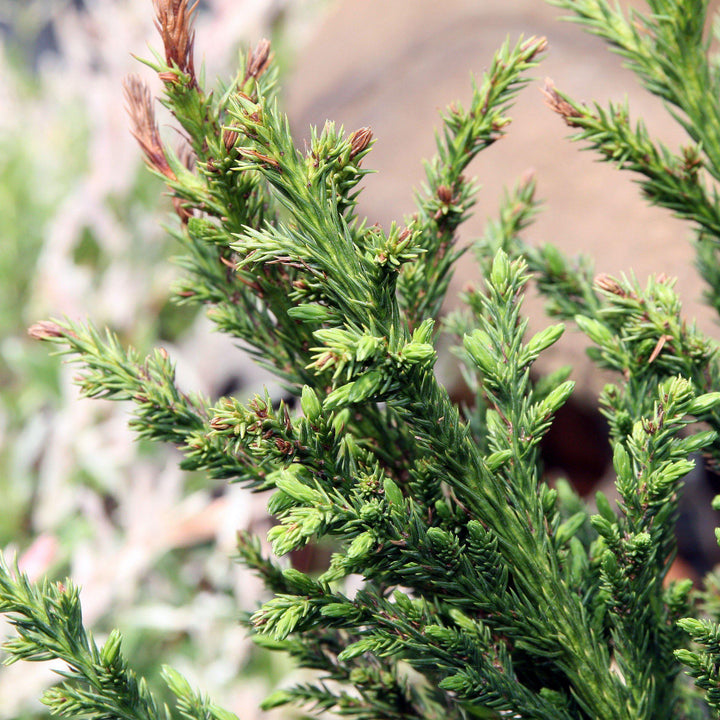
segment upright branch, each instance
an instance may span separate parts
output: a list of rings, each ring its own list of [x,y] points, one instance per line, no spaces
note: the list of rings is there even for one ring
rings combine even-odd
[[[418,233],[417,247],[423,251],[416,260],[405,267],[399,279],[398,288],[400,302],[414,327],[427,317],[437,318],[450,280],[454,264],[465,251],[457,248],[456,230],[470,215],[477,191],[475,184],[464,175],[466,168],[479,153],[502,137],[511,121],[507,114],[519,90],[528,82],[527,71],[535,66],[547,45],[545,38],[532,38],[520,41],[512,48],[508,39],[496,55],[479,83],[473,81],[473,92],[470,107],[466,110],[454,103],[442,116],[443,127],[436,135],[437,155],[425,163],[426,183],[415,195],[417,210],[409,225]]]

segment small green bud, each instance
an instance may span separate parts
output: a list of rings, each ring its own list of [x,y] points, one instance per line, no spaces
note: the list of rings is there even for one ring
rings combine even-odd
[[[369,358],[374,357],[381,347],[381,338],[369,335],[364,335],[359,338],[355,353],[355,357],[358,362],[362,362]]]
[[[485,416],[488,433],[491,437],[504,438],[507,436],[507,427],[500,415],[497,411],[492,408],[488,408]]]
[[[187,697],[193,694],[191,686],[185,677],[172,667],[163,664],[162,669],[162,676],[169,689],[170,689],[176,697]]]
[[[337,657],[342,662],[348,661],[365,653],[373,651],[376,648],[377,642],[374,638],[365,638],[347,646]]]
[[[623,445],[618,441],[613,448],[613,465],[618,478],[624,480],[628,480],[632,474],[632,467],[630,457]]]
[[[363,402],[372,399],[381,389],[385,379],[383,373],[379,370],[372,370],[362,375],[354,382],[349,384],[351,387],[347,397],[349,402],[354,404]]]
[[[326,617],[343,618],[351,617],[357,612],[352,606],[347,603],[331,603],[322,607],[321,611],[321,615]]]
[[[447,566],[451,566],[456,562],[460,552],[459,541],[455,535],[439,527],[430,527],[427,531],[427,535],[432,552]]]
[[[289,317],[302,322],[311,322],[320,324],[336,319],[336,311],[318,303],[306,303],[288,309],[287,313]]]
[[[287,469],[279,472],[275,484],[277,488],[304,505],[312,506],[321,503],[323,498],[322,493],[310,487],[300,480],[296,475]]]
[[[423,629],[424,635],[437,642],[443,642],[447,643],[451,641],[452,637],[452,633],[448,628],[435,624],[425,625]]]
[[[449,614],[458,626],[467,632],[473,633],[477,632],[477,626],[474,620],[457,608],[450,608]]]
[[[214,223],[203,217],[189,217],[187,224],[187,230],[192,239],[200,241],[204,244],[208,242],[217,242],[220,235],[218,226]]]
[[[682,452],[688,455],[695,453],[712,444],[716,440],[718,436],[716,432],[711,430],[698,432],[691,436],[683,439],[678,443],[678,451],[682,448]]]
[[[597,509],[600,514],[605,520],[607,522],[613,524],[617,523],[617,517],[611,506],[607,496],[601,491],[596,492],[596,503]]]
[[[287,568],[282,571],[282,573],[285,579],[292,588],[292,592],[301,595],[308,594],[316,590],[316,586],[314,582],[309,576],[295,568]]]
[[[679,307],[679,299],[677,293],[669,285],[662,283],[654,283],[652,290],[655,300],[658,305],[663,305],[671,312]]]
[[[685,649],[674,650],[674,655],[679,662],[691,668],[695,667],[700,665],[698,656],[697,654]],[[682,624],[682,619],[677,623],[681,628],[685,629]]]
[[[277,556],[282,556],[298,548],[305,544],[307,540],[299,531],[291,532],[287,525],[280,524],[271,527],[267,534],[268,541],[271,543],[273,551]]]
[[[366,684],[371,678],[370,674],[369,674],[367,669],[360,667],[354,667],[350,672],[349,676],[349,680],[352,685],[358,686],[362,686]]]
[[[541,415],[545,416],[554,414],[559,408],[563,406],[573,392],[575,385],[575,381],[566,381],[551,391],[541,402]]]
[[[382,514],[382,510],[377,500],[373,500],[373,501],[363,504],[359,511],[359,516],[362,521],[367,524],[374,524],[381,520]]]
[[[294,604],[289,607],[282,613],[273,630],[274,637],[279,640],[283,640],[296,629],[303,616],[303,608],[298,604]]]
[[[547,244],[541,247],[542,256],[546,263],[551,275],[560,275],[566,272],[566,264],[564,258],[558,249],[553,244]]]
[[[340,441],[341,453],[339,454],[343,457],[350,457],[360,459],[361,457],[361,449],[353,435],[349,433],[343,435]]]
[[[495,255],[491,269],[490,278],[492,285],[499,289],[504,288],[508,283],[510,275],[510,262],[507,254],[501,249]]]
[[[675,581],[671,583],[667,589],[667,591],[669,598],[669,603],[671,606],[678,607],[686,603],[689,595],[693,588],[693,581],[688,578]]]
[[[432,342],[434,325],[435,323],[433,319],[427,317],[413,332],[411,342],[419,344],[431,344]]]
[[[576,323],[581,331],[590,338],[593,342],[602,347],[614,344],[615,340],[613,333],[602,323],[595,319],[580,315],[576,315],[575,318]]]
[[[706,629],[702,621],[694,618],[683,618],[677,621],[678,627],[680,627],[694,637],[704,634]]]
[[[473,686],[473,683],[466,673],[461,672],[454,675],[449,676],[443,679],[439,682],[438,687],[444,690],[452,692],[462,692]]]
[[[402,359],[414,364],[424,365],[425,364],[434,364],[436,357],[436,352],[434,348],[431,344],[427,343],[410,342],[404,346],[401,352]]]
[[[361,558],[367,555],[376,542],[372,532],[366,531],[355,537],[348,547],[346,553],[346,557],[353,559]]]
[[[268,501],[267,509],[270,514],[275,516],[296,505],[296,502],[294,498],[288,494],[280,490],[279,490],[272,494]]]
[[[364,497],[376,495],[381,492],[381,481],[383,477],[382,472],[378,469],[371,474],[365,473],[360,473],[357,477],[357,486],[358,490]],[[353,439],[353,445],[351,449],[357,453],[356,457],[360,458],[361,450]],[[352,437],[350,434],[343,437]],[[376,502],[374,499],[372,502]]]
[[[543,511],[546,516],[550,516],[556,509],[558,494],[558,490],[555,488],[551,488],[544,484],[540,486],[540,499]]]
[[[662,480],[665,483],[672,483],[682,478],[692,471],[695,466],[694,461],[685,459],[683,459],[669,463],[663,467],[661,474]]]
[[[558,528],[555,535],[556,542],[558,546],[562,546],[569,542],[575,535],[585,522],[587,518],[587,513],[583,511],[575,513],[563,523]]]
[[[494,472],[507,463],[513,456],[513,451],[508,449],[509,450],[501,450],[492,453],[486,457],[485,462],[487,467],[490,472]]]
[[[598,515],[592,515],[590,519],[591,524],[600,536],[610,540],[614,540],[616,536],[615,528],[615,524],[610,522],[602,516]]]
[[[718,511],[720,511],[720,494],[714,497],[712,501],[712,506],[713,510]]]
[[[301,401],[301,407],[306,418],[312,423],[316,423],[321,416],[322,406],[316,393],[310,386],[304,385],[302,390]]]
[[[720,403],[720,392],[711,392],[699,396],[692,400],[686,411],[688,415],[700,416],[716,408]]]
[[[323,403],[323,409],[327,411],[331,411],[336,409],[343,408],[351,403],[350,397],[352,395],[355,382],[350,382],[339,387],[332,391],[325,399]]]
[[[404,498],[401,490],[390,478],[386,478],[384,482],[384,493],[387,500],[390,505],[402,506],[404,503]]]
[[[652,544],[652,540],[650,534],[645,531],[630,535],[628,539],[628,547],[631,553],[640,553],[641,555],[645,555]]]
[[[103,664],[108,667],[114,665],[119,655],[122,639],[121,633],[117,629],[113,629],[104,644],[101,653],[101,660]]]
[[[554,344],[562,335],[565,328],[564,324],[560,323],[546,328],[532,337],[525,347],[524,352],[532,361],[543,351]]]
[[[601,565],[603,572],[607,574],[608,577],[612,578],[617,576],[619,572],[618,559],[612,551],[608,550],[603,555],[601,559]]]
[[[474,363],[482,373],[487,375],[493,373],[497,364],[496,359],[492,351],[492,342],[488,334],[478,328],[469,335],[465,335],[463,339],[464,346]]]
[[[451,520],[453,516],[449,506],[445,499],[438,499],[435,503],[435,509],[439,517],[440,518],[445,521]]]
[[[294,696],[292,694],[285,690],[280,689],[273,692],[263,700],[260,706],[263,711],[267,711],[286,705],[294,700]]]

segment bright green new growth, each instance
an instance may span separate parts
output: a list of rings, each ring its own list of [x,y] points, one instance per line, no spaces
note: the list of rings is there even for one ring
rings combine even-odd
[[[228,87],[210,94],[195,73],[187,2],[155,2],[166,53],[149,64],[165,82],[165,100],[191,142],[182,159],[162,146],[148,93],[136,78],[126,86],[135,132],[151,167],[168,182],[180,220],[173,232],[185,250],[178,300],[204,305],[218,328],[238,339],[299,398],[300,414],[264,395],[243,404],[230,396],[213,403],[177,389],[172,362],[162,350],[143,360],[109,334],[67,321],[40,322],[31,331],[80,363],[83,394],[135,402],[134,426],[141,436],[174,443],[185,455],[184,466],[270,493],[268,509],[278,520],[268,536],[277,557],[327,537],[336,551],[319,578],[278,563],[252,535],[240,535],[239,559],[259,574],[273,597],[252,615],[251,627],[259,644],[289,653],[302,667],[318,670],[319,680],[280,690],[266,700],[266,708],[291,703],[359,718],[515,718],[624,720],[703,717],[704,707],[720,713],[718,602],[705,598],[706,619],[694,619],[690,581],[664,583],[674,552],[678,492],[699,450],[720,460],[720,401],[717,344],[683,321],[672,282],[658,277],[642,288],[634,281],[593,276],[586,261],[573,265],[553,247],[531,248],[518,236],[537,210],[531,179],[508,192],[498,219],[473,249],[484,275],[484,287],[466,294],[467,310],[444,319],[443,328],[463,338],[457,350],[477,403],[461,414],[433,373],[439,312],[459,250],[455,231],[471,211],[475,190],[463,173],[474,156],[500,136],[510,121],[505,113],[546,45],[540,38],[503,46],[474,90],[469,109],[448,109],[413,217],[386,231],[359,220],[354,208],[372,133],[366,128],[347,135],[330,124],[314,134],[307,153],[297,150],[273,96],[275,78],[266,42],[250,53]],[[648,87],[667,101],[695,144],[677,157],[628,121],[626,109],[579,106],[549,87],[547,100],[600,156],[639,174],[647,197],[692,222],[698,230],[699,265],[717,308],[720,207],[709,177],[720,178],[720,79],[703,40],[705,4],[688,0],[650,0],[650,14],[625,16],[602,0],[557,1],[617,48]],[[70,669],[44,699],[56,713],[79,718],[232,718],[196,694],[175,671],[164,671],[178,711],[157,708],[148,689],[127,667],[115,632],[99,650],[83,627],[76,590],[46,583],[38,588],[4,565],[0,573],[0,609],[11,616],[20,636],[6,645],[10,660],[64,659]],[[619,373],[599,399],[610,425],[619,500],[617,512],[602,494],[592,517],[566,484],[551,489],[543,480],[538,444],[574,388],[565,371],[541,378],[531,372],[534,362],[564,331],[555,324],[526,339],[521,298],[532,276],[549,301],[549,312],[574,323],[593,343],[592,360]],[[350,597],[343,582],[351,573],[362,577],[362,587]]]

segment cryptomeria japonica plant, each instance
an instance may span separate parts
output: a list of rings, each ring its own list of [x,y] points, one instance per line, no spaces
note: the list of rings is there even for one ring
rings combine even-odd
[[[178,216],[172,232],[184,249],[177,301],[204,305],[218,329],[236,338],[299,399],[297,412],[262,393],[245,403],[227,396],[215,403],[177,388],[172,361],[162,349],[143,359],[108,332],[67,320],[40,321],[30,331],[79,363],[82,394],[134,402],[133,426],[141,437],[172,443],[182,451],[184,467],[265,492],[276,523],[269,532],[270,549],[247,533],[239,537],[239,559],[261,576],[271,597],[247,622],[258,643],[290,654],[299,666],[317,671],[317,680],[277,691],[265,706],[287,704],[361,718],[512,718],[622,720],[707,717],[720,712],[720,606],[712,576],[701,593],[688,580],[666,581],[674,555],[678,492],[700,451],[710,463],[720,460],[720,379],[716,343],[683,320],[672,280],[652,277],[646,285],[599,275],[550,246],[532,248],[519,237],[536,210],[533,181],[526,179],[507,193],[498,218],[473,248],[484,277],[482,287],[465,293],[466,311],[440,317],[453,266],[464,251],[456,244],[457,230],[472,208],[476,188],[464,174],[470,161],[507,131],[509,107],[546,47],[544,38],[505,43],[474,87],[469,107],[447,109],[414,215],[386,229],[363,222],[355,206],[373,136],[367,127],[348,134],[329,122],[299,151],[275,100],[275,70],[267,41],[244,56],[236,78],[211,93],[194,66],[193,8],[184,0],[154,0],[164,51],[147,63],[164,82],[163,100],[182,129],[188,145],[175,153],[158,134],[150,91],[137,76],[125,84],[133,131],[152,170],[166,181]],[[647,198],[688,220],[697,232],[698,263],[712,306],[719,308],[720,205],[714,183],[720,179],[720,70],[705,38],[706,3],[700,0],[649,0],[647,13],[623,12],[602,0],[556,0],[590,31],[605,38],[651,91],[662,98],[689,136],[689,145],[676,154],[655,140],[624,106],[579,105],[547,84],[546,101],[599,157],[636,174]],[[125,662],[117,631],[99,648],[82,624],[77,590],[69,583],[35,585],[7,565],[0,575],[0,604],[19,634],[5,646],[11,660],[63,659],[68,671],[43,699],[56,714],[80,718],[231,718],[169,668],[163,673],[177,700],[176,711],[161,707]],[[531,372],[534,362],[565,330],[557,323],[527,338],[521,300],[531,279],[548,299],[548,313],[575,324],[592,342],[591,359],[617,374],[599,398],[609,425],[619,500],[616,508],[600,493],[594,515],[566,485],[551,488],[543,479],[538,445],[574,388],[566,370],[544,377]],[[458,354],[476,400],[471,408],[456,407],[434,373],[436,335],[443,330],[459,337]],[[283,556],[323,538],[335,548],[326,569],[313,575],[290,567]],[[345,581],[351,574],[361,586],[350,594]]]

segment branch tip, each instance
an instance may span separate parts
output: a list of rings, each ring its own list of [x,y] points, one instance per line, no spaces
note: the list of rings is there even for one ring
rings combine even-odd
[[[40,321],[32,325],[27,332],[30,337],[37,340],[46,340],[54,338],[64,337],[65,333],[60,325],[53,321],[45,320],[47,321]]]
[[[372,129],[366,126],[355,131],[350,135],[349,139],[351,143],[351,150],[350,157],[353,158],[368,148],[373,136]]]
[[[146,83],[136,75],[132,74],[123,79],[123,86],[127,103],[127,109],[131,122],[131,132],[139,144],[145,156],[149,166],[169,179],[173,181],[177,179],[167,160],[155,118],[152,95]]]
[[[257,79],[267,68],[271,59],[271,44],[269,40],[263,38],[254,49],[248,50],[248,55],[247,64],[244,81],[246,82],[250,77]]]
[[[541,90],[545,98],[545,103],[548,107],[561,116],[567,125],[571,127],[580,127],[580,125],[573,119],[583,117],[582,113],[574,107],[556,90],[552,79],[546,77],[545,86]]]
[[[189,6],[188,0],[153,0],[156,14],[155,24],[162,39],[165,51],[167,65],[171,68],[175,67],[181,72],[190,77],[190,87],[198,88],[195,72],[193,52],[195,35],[192,24],[199,0]],[[170,72],[160,73],[161,79],[165,82],[178,82],[177,74]]]

